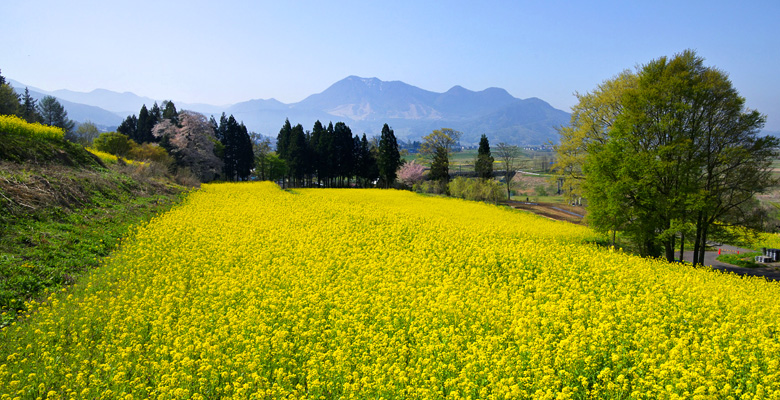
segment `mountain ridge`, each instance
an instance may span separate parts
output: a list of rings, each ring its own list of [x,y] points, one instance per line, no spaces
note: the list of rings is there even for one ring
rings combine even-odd
[[[558,140],[557,127],[568,123],[570,116],[564,111],[556,109],[543,100],[533,97],[525,99],[516,98],[502,88],[491,87],[475,92],[457,84],[443,93],[430,91],[399,81],[384,81],[375,77],[367,78],[351,75],[334,83],[321,92],[310,95],[298,102],[286,104],[274,99],[253,99],[229,105],[189,104],[173,100],[178,109],[188,109],[209,115],[232,114],[251,130],[274,138],[286,118],[309,129],[317,119],[324,123],[341,121],[349,125],[354,134],[365,133],[369,136],[379,136],[383,123],[388,123],[401,140],[418,140],[435,129],[446,127],[463,132],[461,143],[467,145],[476,144],[483,133],[488,135],[491,141],[522,145],[536,145]],[[94,123],[99,115],[100,125],[110,126],[112,121],[117,125],[128,115],[137,114],[143,104],[149,107],[157,100],[140,96],[128,91],[120,93],[105,89],[96,89],[89,92],[79,92],[63,89],[48,92],[35,88],[36,96],[51,95],[59,98],[73,120],[91,119]],[[25,85],[9,79],[18,90],[23,91]]]

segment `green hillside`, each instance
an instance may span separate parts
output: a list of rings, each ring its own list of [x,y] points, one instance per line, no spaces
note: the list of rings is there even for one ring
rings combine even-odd
[[[186,188],[173,183],[162,174],[156,173],[151,166],[115,164],[110,166],[81,146],[65,140],[58,128],[26,123],[14,117],[0,116],[0,315],[0,326],[7,324],[25,307],[24,302],[35,298],[45,290],[74,282],[81,273],[98,265],[99,258],[108,255],[132,225],[142,223],[178,201]]]

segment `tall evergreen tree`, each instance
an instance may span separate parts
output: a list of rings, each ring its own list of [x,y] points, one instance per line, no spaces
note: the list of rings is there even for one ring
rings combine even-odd
[[[478,153],[475,165],[475,171],[478,177],[484,179],[491,179],[493,176],[493,166],[494,158],[492,157],[489,142],[487,137],[484,133],[480,139]]]
[[[178,112],[173,102],[171,101],[164,101],[162,106],[163,110],[162,114],[162,118],[172,121],[172,123],[178,125]]]
[[[45,96],[38,105],[38,111],[42,118],[42,123],[48,125],[60,127],[64,130],[67,138],[71,134],[75,126],[75,122],[68,119],[67,112],[54,96]]]
[[[311,134],[310,148],[312,155],[312,161],[314,165],[314,173],[316,174],[318,182],[321,184],[327,175],[327,153],[324,152],[322,148],[322,144],[325,139],[326,130],[318,119],[314,124]]]
[[[24,119],[30,123],[41,122],[42,118],[37,109],[37,100],[31,97],[29,90],[26,86],[24,95],[22,97],[22,101],[20,111],[20,117]]]
[[[353,142],[351,129],[343,122],[338,122],[334,125],[333,134],[333,150],[336,157],[335,171],[340,181],[340,185],[348,185],[353,171]]]
[[[150,116],[153,122],[152,126],[158,122],[162,120],[162,111],[160,107],[158,105],[156,101],[155,101],[150,111]]]
[[[394,184],[397,175],[397,171],[402,163],[397,141],[393,131],[387,124],[384,124],[381,133],[379,144],[377,164],[380,178],[384,187],[387,188]]]
[[[251,174],[254,167],[255,162],[253,141],[246,127],[243,122],[239,124],[238,139],[237,141],[239,146],[237,168],[236,166],[237,176],[240,180],[247,180]]]
[[[129,115],[118,127],[116,131],[130,138],[134,138],[137,137],[137,130],[138,120],[135,115]]]
[[[292,131],[292,127],[288,119],[286,119],[277,137],[276,144],[276,152],[279,158],[285,162],[289,164],[289,144],[291,139]],[[289,167],[288,170],[285,174],[289,179]]]
[[[356,169],[355,176],[359,179],[361,187],[369,187],[371,183],[378,178],[378,171],[375,156],[364,133],[360,140],[357,135],[355,136],[356,144]]]
[[[144,103],[138,115],[137,122],[136,133],[135,131],[136,136],[129,137],[139,144],[152,141],[149,139],[152,135],[151,131],[153,126],[151,117],[147,108]]]

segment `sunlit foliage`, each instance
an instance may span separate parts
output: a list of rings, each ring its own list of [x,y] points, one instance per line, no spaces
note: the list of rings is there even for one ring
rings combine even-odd
[[[206,184],[181,206],[140,227],[102,267],[68,290],[51,294],[43,305],[32,305],[32,316],[0,331],[0,398],[154,398],[158,399],[249,398],[313,398],[582,399],[591,398],[736,399],[780,397],[779,287],[774,283],[637,257],[583,243],[594,239],[590,230],[482,203],[422,196],[403,191],[315,189],[286,192],[269,183]]]
[[[35,123],[29,123],[19,117],[11,115],[0,115],[0,133],[7,133],[47,139],[62,139],[64,136],[64,132],[61,128]]]

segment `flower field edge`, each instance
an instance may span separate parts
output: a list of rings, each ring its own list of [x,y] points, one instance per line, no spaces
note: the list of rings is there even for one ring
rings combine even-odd
[[[302,189],[291,193],[269,183],[206,184],[178,206],[138,228],[104,264],[68,290],[52,293],[44,303],[32,306],[31,316],[0,331],[0,398],[473,398],[735,398],[780,398],[777,283],[636,257],[582,242],[595,235],[586,228],[486,204],[422,196],[395,190]]]

